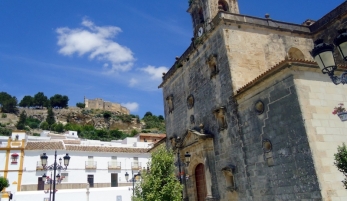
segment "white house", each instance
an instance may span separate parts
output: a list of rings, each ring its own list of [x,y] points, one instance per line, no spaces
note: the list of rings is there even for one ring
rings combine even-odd
[[[49,191],[50,187],[49,182],[44,182],[43,175],[47,175],[48,180],[54,176],[53,166],[56,151],[57,155],[56,159],[58,166],[55,176],[60,175],[60,183],[56,184],[56,201],[62,200],[66,201],[73,200],[94,200],[93,197],[102,199],[103,201],[114,200],[130,201],[132,193],[132,175],[137,175],[140,170],[147,168],[147,163],[150,157],[148,150],[152,146],[152,142],[140,142],[140,136],[108,142],[104,142],[93,140],[84,140],[73,137],[73,130],[63,135],[44,133],[40,137],[28,136],[22,131],[15,131],[10,138],[6,137],[0,138],[0,160],[4,161],[0,170],[0,174],[9,180],[10,186],[3,191],[2,200],[7,200],[11,192],[13,196],[13,200],[19,201],[42,200],[49,200]],[[63,157],[67,155],[70,156],[69,164],[65,170]],[[46,166],[42,166],[40,157],[44,155],[48,157]],[[86,192],[87,184],[90,186],[88,197]],[[129,181],[126,181],[125,173],[129,173]]]

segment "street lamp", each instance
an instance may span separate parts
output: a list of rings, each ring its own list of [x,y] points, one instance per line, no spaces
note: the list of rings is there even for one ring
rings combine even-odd
[[[133,188],[132,187],[133,195],[134,198],[134,191],[135,177],[137,176],[141,177],[141,174],[139,170],[138,174],[134,175],[133,170],[132,171],[132,176],[133,176],[132,180]],[[127,183],[129,179],[129,175],[126,171],[125,176]],[[130,188],[129,189],[130,191]]]
[[[66,170],[70,160],[70,156],[67,154],[63,157],[64,159],[64,165],[65,167],[62,166],[62,160],[63,159],[59,158],[59,164],[57,164],[57,152],[55,149],[55,159],[53,164],[48,166],[47,165],[48,157],[45,152],[40,156],[42,167],[46,170],[53,170],[54,172],[55,177],[53,177],[53,182],[52,179],[52,172],[51,174],[51,178],[47,178],[46,174],[43,175],[42,178],[44,182],[49,181],[50,187],[49,194],[50,192],[50,201],[51,199],[51,186],[53,183],[53,193],[52,191],[53,197],[52,195],[53,199],[51,200],[55,201],[56,185],[56,184],[60,183],[62,179],[61,178],[59,174],[57,176],[56,173],[56,170]]]
[[[51,200],[51,194],[53,193],[52,188],[52,186],[53,182],[56,182],[56,184],[62,183],[60,182],[64,179],[62,178],[61,178],[59,174],[56,176],[56,180],[54,181],[54,179],[52,177],[52,171],[51,173],[51,177],[46,176],[46,175],[45,173],[42,177],[42,179],[45,184],[49,184],[50,185],[49,190],[44,190],[45,193],[49,193],[49,200]],[[56,189],[55,191],[57,191]]]
[[[334,56],[333,55],[334,49],[334,45],[325,43],[324,44],[323,39],[319,39],[315,41],[315,45],[311,52],[312,57],[313,57],[321,69],[323,74],[328,74],[335,85],[341,84],[347,84],[347,71],[345,71],[340,77],[334,76],[334,72],[337,68]],[[334,39],[334,43],[341,55],[344,60],[347,61],[347,34],[346,29],[343,29],[338,31],[339,35]]]
[[[182,163],[180,159],[180,153],[178,149],[177,154],[177,162],[179,169],[179,178],[181,185],[182,183],[182,178],[183,176],[181,170],[181,166],[184,166],[182,167],[187,166],[185,167],[189,166],[190,161],[191,157],[191,154],[188,152],[186,152],[184,156],[185,156],[185,161]]]

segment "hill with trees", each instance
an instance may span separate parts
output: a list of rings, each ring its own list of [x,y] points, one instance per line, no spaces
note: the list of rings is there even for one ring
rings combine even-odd
[[[139,132],[150,133],[165,133],[165,128],[164,117],[161,115],[157,116],[152,114],[151,112],[147,112],[142,119],[137,115],[130,114],[130,115],[114,112],[99,110],[92,110],[85,109],[83,103],[77,103],[75,107],[68,107],[69,98],[67,96],[56,94],[48,99],[43,92],[39,92],[33,96],[27,95],[17,104],[17,98],[5,92],[0,92],[0,135],[4,135],[9,136],[13,130],[25,130],[33,135],[38,135],[43,130],[49,130],[56,133],[62,133],[68,130],[76,130],[81,138],[106,141],[121,139],[138,134]]]

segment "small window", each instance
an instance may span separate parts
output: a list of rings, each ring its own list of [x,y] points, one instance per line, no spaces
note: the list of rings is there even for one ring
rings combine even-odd
[[[218,74],[219,72],[217,64],[217,55],[213,54],[209,56],[206,62],[208,64],[210,71],[210,78],[212,78]]]
[[[221,1],[218,1],[218,10],[221,11],[229,11],[229,8],[227,2],[223,0],[219,0]]]
[[[94,175],[89,175],[87,176],[87,180],[88,182],[90,187],[94,187]]]

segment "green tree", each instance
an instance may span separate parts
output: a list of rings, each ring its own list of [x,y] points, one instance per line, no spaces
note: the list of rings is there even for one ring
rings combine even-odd
[[[133,129],[130,134],[131,138],[132,137],[138,134],[139,132],[137,130]]]
[[[5,177],[0,177],[0,192],[5,188],[9,187],[10,184],[9,183],[8,179],[4,178]]]
[[[24,96],[22,100],[20,101],[19,106],[22,107],[30,107],[34,106],[34,98],[32,96],[26,95],[28,96]]]
[[[164,121],[164,117],[161,115],[159,115],[158,118],[160,121]]]
[[[68,103],[69,99],[67,96],[65,96],[58,94],[56,94],[50,98],[50,106],[54,108],[64,108],[68,107]]]
[[[40,124],[40,128],[43,130],[49,130],[50,127],[49,124],[45,121]]]
[[[56,123],[51,126],[51,130],[53,130],[57,132],[62,133],[64,130],[64,125],[61,123]]]
[[[82,109],[83,108],[85,108],[85,104],[80,102],[78,103],[76,103],[76,107],[78,107]]]
[[[165,123],[163,121],[159,120],[160,119],[156,116],[155,115],[151,116],[146,116],[142,119],[145,123],[146,124],[145,129],[151,129],[155,128],[161,131],[164,131],[165,129]]]
[[[163,146],[153,153],[152,152],[151,161],[149,164],[150,172],[142,171],[142,179],[140,184],[136,186],[135,190],[135,194],[134,201],[182,201],[181,193],[183,188],[175,176],[174,171],[174,156],[172,151],[168,151]]]
[[[4,113],[16,113],[18,112],[17,105],[17,98],[14,96],[12,96],[5,92],[0,92],[0,101],[1,111]]]
[[[25,124],[31,128],[34,129],[38,128],[40,124],[40,120],[36,119],[32,117],[28,117],[27,119],[26,117],[26,122]]]
[[[338,146],[338,151],[335,155],[334,153],[335,161],[334,163],[338,170],[343,173],[345,177],[343,181],[342,182],[345,188],[347,189],[347,155],[347,148],[345,144],[344,142],[342,146]]]
[[[121,139],[127,138],[126,137],[127,135],[117,129],[115,130],[111,130],[110,129],[109,134],[111,138],[116,140]]]
[[[152,113],[148,111],[148,112],[145,113],[144,117],[148,116],[152,116]]]
[[[49,102],[47,96],[45,96],[43,92],[38,92],[38,93],[34,95],[34,106],[39,107],[48,106],[49,104]]]
[[[55,120],[54,113],[51,107],[49,107],[47,113],[46,121],[50,127],[55,123]]]
[[[9,99],[12,98],[11,95],[10,95],[6,92],[0,92],[0,105],[4,105],[3,104],[4,101]]]
[[[20,130],[24,130],[25,128],[27,116],[25,111],[23,110],[20,115],[19,120],[16,125],[16,128]]]

